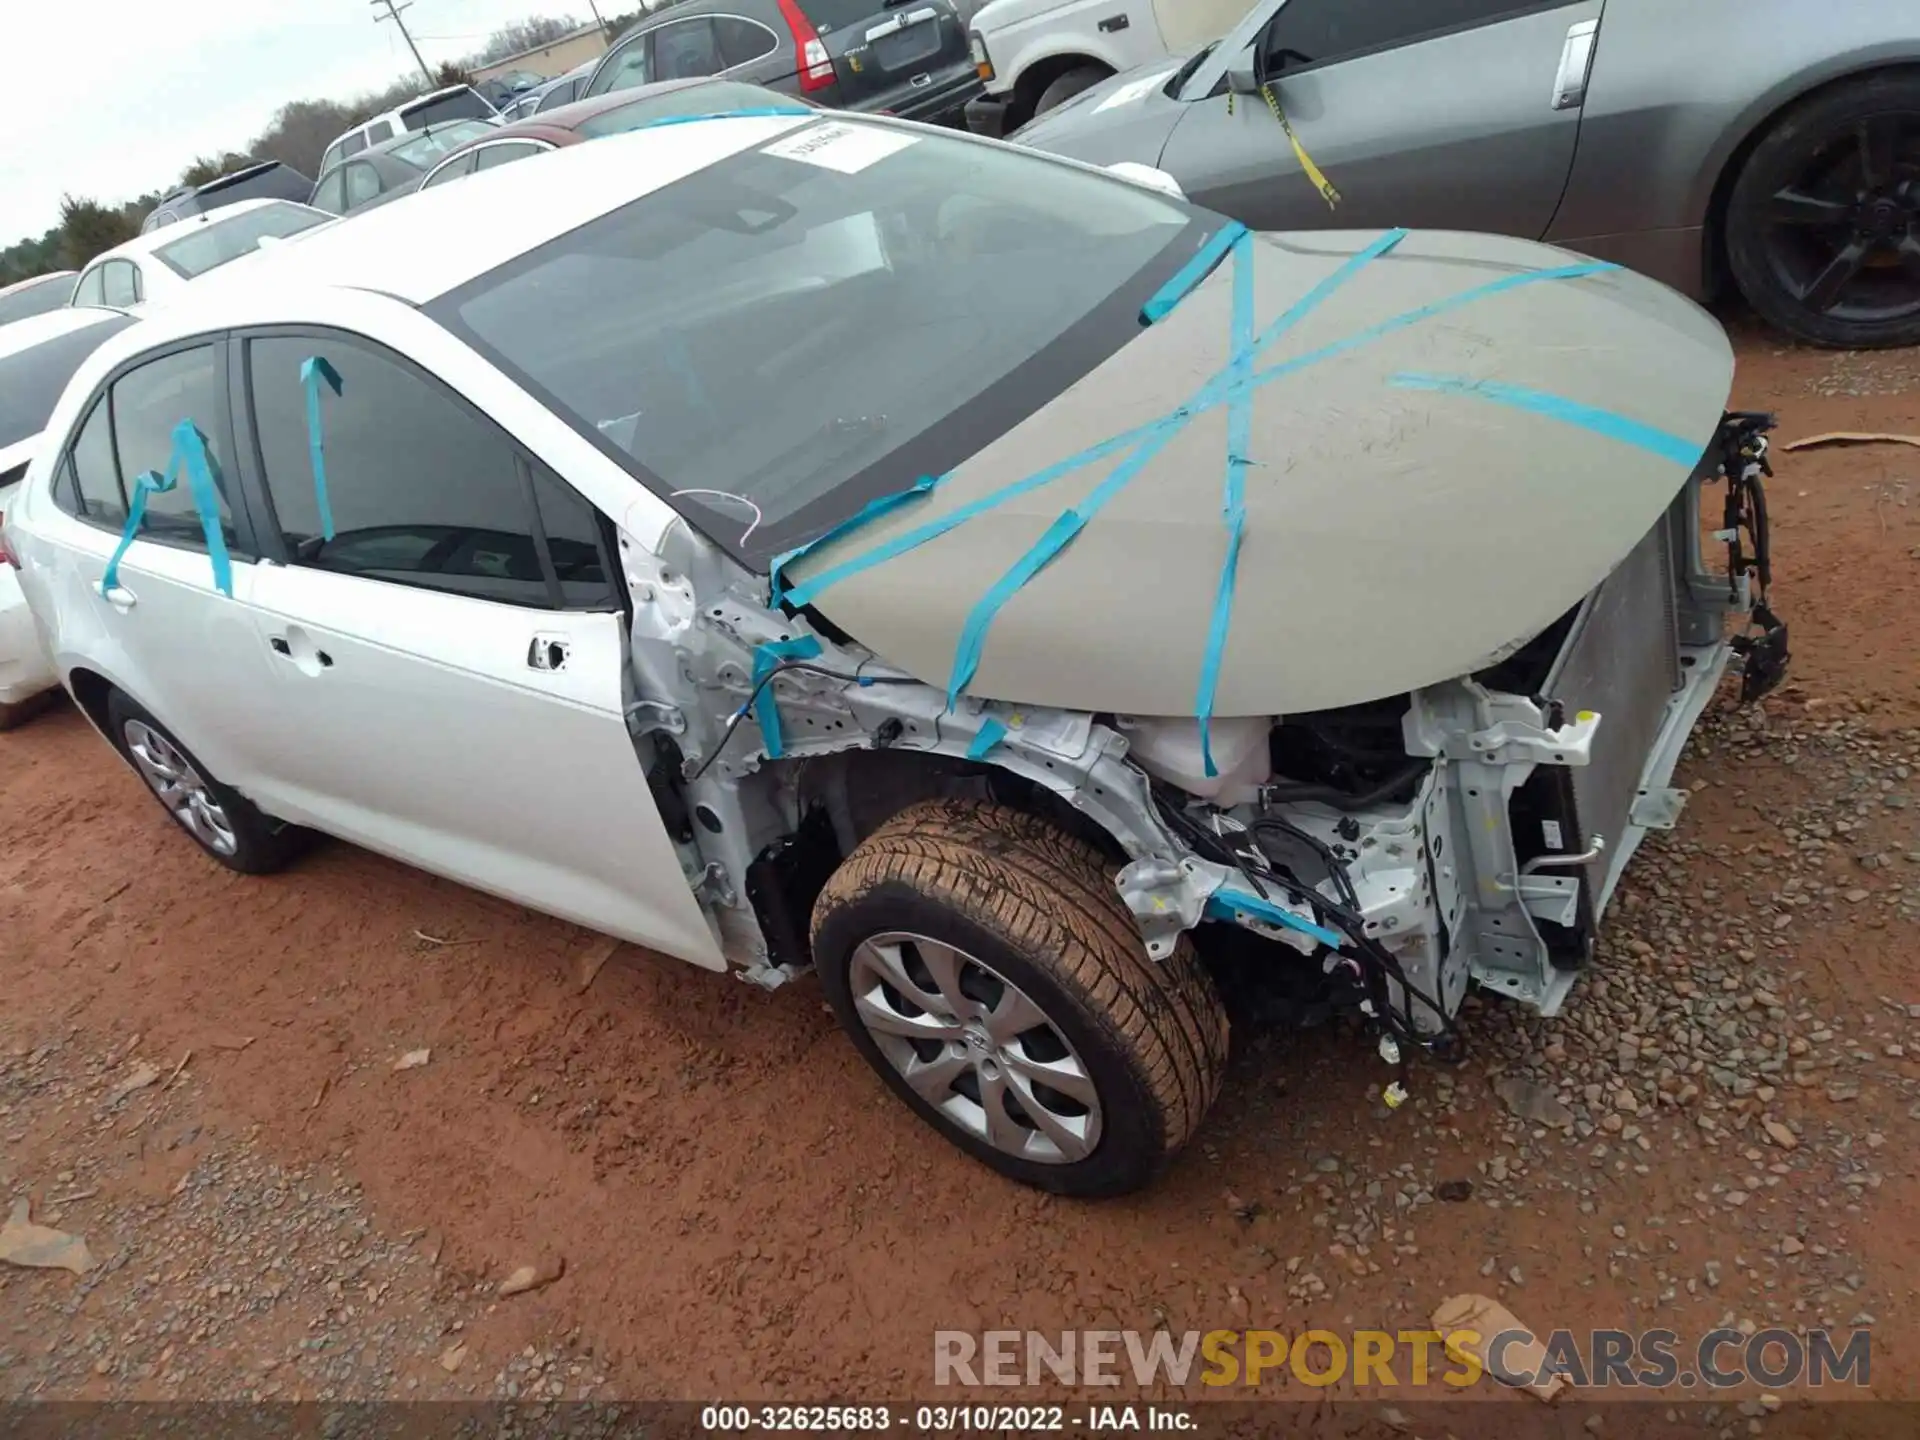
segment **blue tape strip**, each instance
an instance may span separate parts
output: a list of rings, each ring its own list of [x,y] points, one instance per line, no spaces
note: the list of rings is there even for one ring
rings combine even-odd
[[[752,683],[757,689],[782,660],[797,660],[813,658],[821,653],[822,645],[816,636],[804,635],[793,639],[762,644],[754,650]],[[761,730],[767,756],[778,759],[784,752],[783,734],[772,685],[760,690],[754,702],[754,711]]]
[[[323,385],[337,396],[342,395],[343,383],[336,369],[323,357],[315,355],[303,361],[300,368],[301,381],[305,390],[310,459],[314,483],[316,506],[322,537],[329,543],[336,538],[326,479],[322,431],[320,391]]]
[[[1564,397],[1498,381],[1402,372],[1389,378],[1394,387],[1472,396],[1534,413],[1649,451],[1690,469],[1700,458],[1704,445],[1610,411],[1587,405]]]
[[[997,717],[989,717],[980,729],[966,751],[966,757],[972,760],[983,760],[1004,738],[1007,733],[1007,728]]]
[[[815,549],[858,529],[907,502],[932,491],[938,482],[934,476],[924,476],[907,489],[870,501],[852,516],[829,529],[818,537],[775,557],[768,568],[772,604],[777,607],[785,600],[797,606],[806,602],[795,597],[810,588],[804,584],[790,595],[784,592],[784,568]]]
[[[658,117],[632,128],[636,130],[722,119],[750,117],[818,117],[821,113],[818,109],[803,107],[768,107],[745,107],[738,110]]]
[[[150,471],[137,476],[122,537],[103,572],[100,587],[103,594],[119,585],[118,567],[144,521],[149,495],[174,491],[183,470],[205,536],[216,590],[231,598],[233,591],[231,561],[220,522],[218,494],[205,439],[191,420],[181,420],[172,431],[172,449],[164,472]]]
[[[1215,233],[1185,265],[1150,297],[1142,308],[1141,319],[1148,324],[1157,323],[1173,310],[1188,293],[1210,274],[1229,252],[1250,239],[1250,233],[1245,225],[1234,220]]]
[[[1229,626],[1238,555],[1244,529],[1244,478],[1251,446],[1251,396],[1241,389],[1228,404],[1228,447],[1223,513],[1227,529],[1227,548],[1220,574],[1196,696],[1196,710],[1205,776],[1213,777],[1219,774],[1211,752],[1210,727],[1215,693]],[[1234,251],[1231,382],[1240,387],[1251,370],[1254,314],[1253,266],[1250,240],[1243,240]]]
[[[1345,937],[1320,925],[1304,920],[1291,912],[1249,893],[1221,888],[1206,901],[1205,912],[1210,918],[1231,921],[1246,917],[1300,932],[1331,948],[1340,949],[1345,943]]]

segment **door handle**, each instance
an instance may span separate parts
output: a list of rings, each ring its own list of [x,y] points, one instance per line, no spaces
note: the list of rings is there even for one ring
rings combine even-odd
[[[527,656],[527,666],[533,670],[545,673],[557,672],[564,669],[570,655],[570,640],[564,635],[552,633],[538,633],[531,640]]]
[[[333,664],[332,657],[325,651],[312,646],[302,634],[302,652],[297,656],[288,635],[273,635],[268,637],[269,645],[276,655],[291,661],[307,675],[315,675],[321,670],[331,668]]]
[[[1571,24],[1567,32],[1553,89],[1552,108],[1557,111],[1580,107],[1584,103],[1599,23],[1596,18]]]
[[[115,585],[112,589],[102,590],[102,595],[115,610],[123,614],[131,610],[137,603],[137,596],[123,585]]]

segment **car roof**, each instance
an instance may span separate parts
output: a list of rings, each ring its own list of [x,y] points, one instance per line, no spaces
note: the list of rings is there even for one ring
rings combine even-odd
[[[79,331],[113,317],[122,316],[127,312],[114,308],[102,306],[66,307],[25,318],[0,326],[0,357],[15,354],[66,334]]]
[[[302,209],[312,208],[295,201],[269,198],[240,201],[182,217],[174,224],[154,229],[97,255],[87,263],[89,267],[104,260],[116,258],[143,258],[190,233],[190,227],[215,227],[253,211],[266,207],[291,206]]]
[[[296,246],[278,246],[242,275],[212,274],[181,298],[175,313],[220,296],[234,301],[239,286],[267,292],[289,284],[375,291],[419,306],[586,223],[742,151],[823,117],[810,111],[803,115],[731,115],[695,123],[649,127],[559,149],[535,164],[509,165],[479,172],[456,183],[417,191],[407,203],[352,212],[351,221],[313,234]],[[893,128],[886,120],[835,115],[837,122]]]
[[[576,101],[544,111],[529,120],[502,127],[503,132],[517,132],[522,124],[541,125],[570,130],[599,115],[649,97],[682,91],[716,83],[737,84],[741,82],[715,76],[702,76],[671,79],[623,89]],[[778,95],[779,104],[796,103],[783,95]]]
[[[16,292],[35,287],[62,278],[71,279],[77,275],[77,271],[69,270],[59,270],[30,277],[5,286],[0,286],[0,298]]]

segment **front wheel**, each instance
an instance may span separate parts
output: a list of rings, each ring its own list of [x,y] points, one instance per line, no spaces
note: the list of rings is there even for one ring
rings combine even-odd
[[[1796,106],[1763,137],[1745,163],[1731,193],[1726,218],[1726,250],[1730,270],[1747,300],[1761,316],[1798,338],[1829,347],[1887,347],[1920,343],[1920,75],[1889,73],[1839,85]]]
[[[1214,986],[1185,940],[1165,962],[1153,963],[1099,853],[1044,821],[1004,807],[965,801],[934,801],[912,807],[880,828],[850,855],[823,890],[812,916],[815,963],[834,1013],[868,1063],[916,1113],[965,1151],[1011,1178],[1053,1192],[1087,1197],[1120,1194],[1146,1184],[1191,1137],[1218,1092],[1227,1059],[1227,1020]]]
[[[1095,66],[1081,66],[1057,77],[1048,84],[1036,100],[1033,113],[1036,117],[1057,107],[1077,95],[1108,78],[1111,72]]]

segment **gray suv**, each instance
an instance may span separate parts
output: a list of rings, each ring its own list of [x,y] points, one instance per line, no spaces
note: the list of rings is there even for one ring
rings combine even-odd
[[[877,112],[930,121],[953,119],[983,88],[970,54],[966,25],[950,0],[690,0],[646,17],[623,34],[603,58],[581,93],[586,98],[657,81],[723,74],[793,94],[825,107]]]

